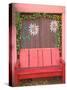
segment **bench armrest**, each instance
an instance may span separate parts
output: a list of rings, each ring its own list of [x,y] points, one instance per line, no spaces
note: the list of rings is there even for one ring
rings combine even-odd
[[[65,63],[63,59],[61,57],[60,59],[60,65],[65,66]]]
[[[19,68],[20,66],[19,60],[17,60],[15,67],[15,68]]]

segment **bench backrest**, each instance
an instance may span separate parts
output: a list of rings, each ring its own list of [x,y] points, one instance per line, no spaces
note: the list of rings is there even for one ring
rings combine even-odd
[[[34,48],[30,49],[21,49],[20,52],[20,67],[24,68],[33,67],[38,67],[51,66],[59,65],[60,56],[59,52],[59,48]]]

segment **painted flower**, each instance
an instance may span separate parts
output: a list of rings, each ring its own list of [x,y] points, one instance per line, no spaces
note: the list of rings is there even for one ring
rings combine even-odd
[[[51,32],[55,32],[56,33],[58,26],[58,22],[56,20],[52,20],[50,24],[50,28]]]
[[[29,26],[29,30],[30,34],[34,36],[38,34],[39,30],[39,26],[34,23],[31,23]]]

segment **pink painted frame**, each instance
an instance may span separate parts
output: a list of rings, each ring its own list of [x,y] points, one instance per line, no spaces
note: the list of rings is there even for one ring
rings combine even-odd
[[[64,36],[65,28],[65,7],[63,6],[53,6],[45,5],[31,4],[22,4],[18,3],[20,4],[12,4],[15,10],[13,10],[13,13],[18,12],[37,12],[50,13],[61,13],[62,15],[62,59],[65,60],[64,58],[65,56],[64,57],[65,53],[65,48],[64,50],[65,42],[64,38],[65,34]],[[13,47],[12,52],[12,68],[14,74],[14,70],[17,58],[16,45],[16,27],[14,22],[12,25],[12,49]],[[14,78],[14,77],[12,74],[13,78],[12,80],[13,80],[12,82],[14,82]],[[14,16],[13,16],[14,18],[16,17]],[[12,20],[15,22],[14,20],[16,19]],[[14,85],[14,83],[12,84]]]

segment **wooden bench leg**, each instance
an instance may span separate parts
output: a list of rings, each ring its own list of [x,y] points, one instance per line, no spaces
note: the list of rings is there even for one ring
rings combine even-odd
[[[15,84],[17,86],[19,86],[19,80],[17,78]]]
[[[20,81],[17,75],[15,77],[15,86],[20,86]]]
[[[63,64],[62,67],[62,82],[65,83],[65,64]]]
[[[60,59],[60,64],[62,68],[62,83],[65,83],[65,64],[64,60]]]

